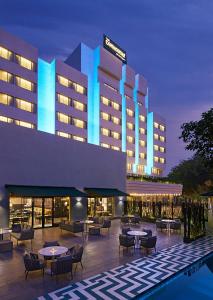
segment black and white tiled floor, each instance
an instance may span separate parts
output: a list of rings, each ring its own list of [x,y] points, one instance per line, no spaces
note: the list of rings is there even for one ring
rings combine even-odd
[[[50,293],[48,295],[39,297],[38,300],[62,300],[79,299],[100,300],[117,299],[122,300],[131,299],[141,294],[172,275],[188,266],[203,257],[213,252],[213,236],[208,236],[189,244],[179,244],[163,250],[155,254],[149,256],[145,258],[143,257],[125,265],[120,266],[111,270],[70,285]]]

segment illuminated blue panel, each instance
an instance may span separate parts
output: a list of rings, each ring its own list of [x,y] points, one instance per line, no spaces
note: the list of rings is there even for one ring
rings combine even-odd
[[[126,99],[125,95],[124,86],[126,79],[126,65],[123,65],[122,68],[122,79],[120,81],[120,93],[122,97],[122,151],[125,152],[126,152]]]
[[[55,134],[55,79],[56,81],[55,74],[55,60],[54,60],[50,63],[46,62],[42,59],[38,59],[38,130],[50,133]]]
[[[137,173],[137,167],[139,163],[139,109],[137,93],[139,84],[139,75],[138,73],[135,77],[135,84],[133,92],[133,97],[135,105],[135,164],[133,166],[133,172],[136,173]]]
[[[81,71],[88,76],[88,142],[93,144],[100,145],[100,85],[98,81],[98,67],[100,63],[100,49],[99,47],[94,50],[88,47],[84,44],[81,44]]]
[[[145,97],[145,107],[147,111],[147,115],[148,114],[149,106],[149,90],[147,87],[147,93]]]
[[[154,139],[153,134],[153,112],[149,112],[147,115],[147,160],[146,173],[149,175],[153,174],[152,173],[152,169],[154,165],[153,158],[153,137]]]

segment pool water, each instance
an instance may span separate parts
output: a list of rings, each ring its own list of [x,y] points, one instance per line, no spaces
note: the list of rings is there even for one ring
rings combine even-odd
[[[178,275],[167,282],[164,283],[157,288],[151,293],[151,292],[140,297],[137,299],[145,300],[143,299],[150,300],[209,300],[213,300],[213,255],[204,260],[200,261],[193,265],[184,272]]]

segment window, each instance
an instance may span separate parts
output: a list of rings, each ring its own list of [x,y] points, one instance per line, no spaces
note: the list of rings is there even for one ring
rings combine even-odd
[[[3,116],[0,115],[0,121],[2,122],[9,123],[13,123],[13,119]]]
[[[112,90],[117,93],[119,91],[117,89],[110,85],[106,83],[104,83],[104,85]]]
[[[132,164],[128,163],[127,166],[127,171],[132,171]]]
[[[101,143],[101,146],[105,148],[110,148],[110,145],[105,143]]]
[[[128,116],[133,117],[134,117],[134,111],[132,111],[132,110],[127,108],[126,111]]]
[[[1,46],[0,47],[0,57],[1,57],[8,60],[12,60],[12,52],[5,48]]]
[[[154,134],[154,139],[157,140],[159,139],[159,135],[158,134]]]
[[[154,149],[155,151],[159,151],[159,146],[158,145],[154,145]]]
[[[17,98],[16,99],[16,107],[22,110],[28,111],[29,112],[33,112],[34,110],[34,104],[31,103],[27,101]]]
[[[144,166],[142,165],[138,165],[137,168],[138,173],[144,173]]]
[[[33,129],[35,127],[34,124],[28,122],[17,120],[15,120],[15,124],[20,126]]]
[[[158,129],[159,128],[159,124],[156,122],[154,122],[154,127]]]
[[[129,122],[127,122],[127,128],[131,130],[134,130],[134,124],[133,124]]]
[[[144,153],[140,153],[139,156],[141,159],[146,159],[146,154]]]
[[[134,143],[134,138],[131,136],[127,136],[127,141],[130,143]]]
[[[12,74],[2,70],[0,70],[0,80],[11,83],[13,78],[13,75]]]
[[[73,135],[72,137],[73,139],[81,142],[85,142],[87,140],[85,138],[78,136]]]
[[[111,135],[110,134],[110,130],[106,128],[101,128],[101,131],[102,135],[107,136]]]
[[[145,117],[143,115],[139,115],[139,117],[140,121],[145,122]]]
[[[146,146],[146,142],[144,140],[140,140],[139,142],[141,147],[145,147]]]
[[[160,140],[161,142],[165,142],[165,137],[164,136],[160,136]]]
[[[164,153],[165,152],[165,148],[164,147],[160,147],[160,152]]]
[[[126,152],[128,157],[133,157],[134,155],[134,151],[130,150],[127,150]]]
[[[73,82],[73,84],[74,90],[78,93],[82,94],[86,94],[86,89],[82,86],[79,84]]]
[[[57,115],[58,121],[62,122],[63,123],[69,124],[70,122],[70,117],[68,115],[58,112]]]
[[[6,94],[0,93],[0,103],[6,105],[11,105],[12,101],[13,101],[13,97]]]
[[[16,60],[20,66],[21,66],[29,70],[34,70],[35,66],[34,62],[32,62],[32,61],[21,56],[16,54],[15,56]]]
[[[57,76],[58,82],[62,85],[68,87],[69,87],[69,80],[66,78],[62,76],[58,75]]]
[[[83,111],[87,110],[85,108],[85,104],[82,103],[76,100],[73,100],[73,107],[78,110]]]
[[[160,163],[164,164],[165,163],[165,159],[164,158],[160,158]]]
[[[20,77],[17,76],[15,77],[16,81],[16,85],[22,88],[33,92],[35,87],[34,83],[32,83],[32,82]]]
[[[110,115],[104,112],[101,112],[101,116],[103,120],[109,121],[110,119]]]
[[[102,103],[105,105],[109,106],[110,104],[110,100],[107,98],[103,96],[101,96]]]
[[[61,94],[56,95],[58,96],[58,102],[65,105],[70,106],[71,104],[71,99],[68,97]]]
[[[111,106],[116,110],[120,110],[120,105],[117,103],[113,101],[111,101]]]
[[[162,170],[158,168],[152,168],[152,173],[156,175],[161,175],[162,174]]]
[[[139,128],[140,135],[141,134],[145,134],[145,129],[143,128]]]
[[[158,163],[159,161],[159,157],[155,156],[154,157],[154,162]]]
[[[58,131],[57,130],[57,135],[65,138],[69,138],[72,136],[69,134],[64,132]]]
[[[119,125],[120,123],[120,119],[114,116],[111,116],[111,119],[113,123]]]
[[[79,128],[85,128],[85,122],[79,119],[74,118],[72,119],[73,121],[73,125]]]
[[[165,131],[165,126],[161,125],[160,124],[160,129],[161,131]]]
[[[112,137],[116,139],[120,139],[120,133],[113,131],[112,130],[111,135]]]
[[[112,144],[111,149],[118,151],[120,151],[120,147],[114,146]]]

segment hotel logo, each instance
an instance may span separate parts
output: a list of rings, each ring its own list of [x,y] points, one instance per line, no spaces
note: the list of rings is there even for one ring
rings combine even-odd
[[[103,38],[103,47],[111,53],[118,58],[124,63],[126,64],[127,63],[126,52],[120,48],[117,44],[112,41],[108,36],[104,35]]]

